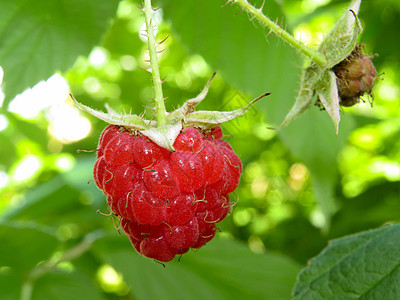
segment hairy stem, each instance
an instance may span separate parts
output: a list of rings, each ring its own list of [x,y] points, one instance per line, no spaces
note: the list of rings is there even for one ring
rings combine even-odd
[[[266,16],[263,14],[261,9],[257,9],[246,0],[231,0],[239,5],[249,14],[258,20],[263,26],[268,28],[279,37],[308,57],[315,62],[318,66],[324,67],[327,63],[325,59],[322,54],[308,47],[299,41],[297,39]]]
[[[146,29],[148,41],[148,47],[150,59],[150,65],[153,83],[154,97],[156,108],[157,128],[165,128],[166,124],[166,112],[163,95],[162,86],[162,79],[161,81],[159,66],[157,54],[157,50],[155,38],[152,18],[154,11],[151,5],[151,0],[144,0],[144,10]]]

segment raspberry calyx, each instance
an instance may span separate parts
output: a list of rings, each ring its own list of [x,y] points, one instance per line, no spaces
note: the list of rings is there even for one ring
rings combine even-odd
[[[206,96],[212,80],[216,74],[215,72],[198,96],[188,100],[179,108],[171,112],[161,112],[166,114],[162,124],[154,120],[145,120],[141,115],[127,114],[120,114],[116,112],[106,104],[107,113],[95,110],[78,102],[70,93],[69,98],[82,110],[110,124],[121,126],[132,133],[139,132],[147,137],[156,144],[161,147],[171,151],[175,151],[173,145],[181,130],[185,127],[195,127],[205,131],[216,127],[223,123],[234,119],[246,113],[253,104],[271,93],[266,93],[256,98],[243,107],[232,111],[195,111],[195,106],[199,104]]]

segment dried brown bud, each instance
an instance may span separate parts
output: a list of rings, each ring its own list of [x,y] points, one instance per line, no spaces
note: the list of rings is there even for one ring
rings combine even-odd
[[[360,102],[360,97],[366,93],[371,94],[371,93],[377,73],[371,59],[373,57],[364,55],[362,48],[362,45],[357,45],[350,55],[344,60],[332,68],[337,77],[337,83],[339,95],[339,104],[343,106],[352,106]]]

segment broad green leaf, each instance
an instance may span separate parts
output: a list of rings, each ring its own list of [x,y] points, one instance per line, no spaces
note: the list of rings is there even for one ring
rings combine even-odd
[[[254,254],[245,246],[235,241],[223,240],[214,240],[198,251],[184,254],[180,261],[175,260],[166,264],[165,268],[149,259],[139,256],[128,242],[126,237],[118,237],[114,238],[106,238],[95,243],[93,250],[104,262],[112,266],[123,275],[124,281],[132,288],[132,292],[137,299],[221,299],[290,299],[290,291],[300,267],[290,260],[280,255],[271,253],[261,254]]]
[[[207,61],[217,72],[221,72],[225,79],[236,86],[242,86],[244,93],[252,93],[255,88],[256,92],[252,97],[256,97],[267,92],[275,92],[273,82],[268,80],[276,77],[276,70],[271,68],[272,64],[277,65],[285,60],[287,53],[293,49],[287,51],[285,46],[274,36],[264,37],[268,33],[258,25],[249,21],[248,16],[244,13],[236,15],[241,9],[231,5],[222,6],[226,1],[211,0],[197,1],[182,1],[160,0],[158,5],[164,9],[164,17],[172,22],[176,35],[189,49],[193,53],[198,53],[204,56]],[[271,18],[282,17],[281,13],[277,5],[271,1],[266,7]],[[295,59],[289,63],[296,64]],[[271,101],[270,97],[264,101]],[[262,1],[259,1],[260,6]]]
[[[48,140],[48,137],[46,128],[42,128],[36,124],[32,122],[28,122],[16,116],[15,114],[7,112],[6,115],[8,119],[14,128],[16,132],[33,141],[37,144],[42,146],[47,144]],[[9,136],[11,135],[10,133]]]
[[[0,299],[5,300],[10,300],[19,299],[21,290],[22,283],[22,279],[20,275],[14,270],[10,269],[12,268],[6,268],[8,269],[4,269],[0,270]]]
[[[293,292],[294,299],[308,299],[312,300],[323,299],[400,299],[400,224],[395,224],[345,237],[333,241],[318,256],[311,260],[311,264],[301,272]]]
[[[400,202],[398,201],[400,194],[400,184],[395,181],[393,182],[383,181],[379,184],[375,184],[367,189],[359,195],[350,199],[343,196],[340,202],[341,209],[335,215],[332,221],[332,228],[329,234],[333,237],[339,237],[347,234],[350,232],[357,232],[377,227],[389,220],[400,220]],[[357,215],[357,222],[354,222],[354,215]]]
[[[294,50],[272,35],[265,37],[266,31],[254,21],[250,21],[247,15],[243,13],[236,15],[240,8],[230,5],[222,6],[226,1],[205,0],[201,1],[187,1],[181,2],[164,0],[159,2],[163,8],[165,18],[171,21],[176,34],[192,53],[200,53],[214,69],[221,73],[225,80],[251,97],[256,97],[266,92],[272,92],[268,98],[256,104],[265,115],[269,123],[277,125],[281,123],[294,101],[299,87],[300,67],[302,63]],[[351,116],[344,116],[341,126],[341,133],[339,137],[335,134],[333,126],[326,113],[320,111],[312,106],[309,110],[285,128],[279,130],[278,134],[285,144],[296,157],[304,161],[311,171],[317,200],[323,207],[323,211],[328,223],[330,217],[335,211],[334,207],[333,188],[338,174],[337,163],[337,156],[352,127]],[[282,14],[271,0],[264,8],[264,12],[272,19],[282,19]]]
[[[104,299],[100,291],[96,286],[92,278],[90,278],[84,274],[77,271],[67,272],[53,271],[46,274],[35,281],[32,293],[32,300],[46,300],[50,299],[67,300],[73,299],[76,300],[83,300],[92,299],[90,300]]]
[[[54,234],[53,229],[36,224],[32,222],[9,222],[0,225],[0,240],[5,242],[1,248],[0,246],[0,266],[7,266],[19,269],[28,270],[41,261],[49,258],[58,244],[58,241]]]
[[[5,212],[1,219],[4,221],[13,220],[23,221],[28,220],[33,220],[50,226],[79,225],[88,230],[94,230],[99,226],[104,225],[104,218],[100,215],[96,213],[97,210],[106,211],[106,198],[102,192],[98,189],[92,179],[93,174],[92,172],[96,154],[92,153],[90,154],[82,154],[83,157],[78,159],[75,167],[67,172],[58,175],[49,180],[37,185],[26,192],[25,197],[26,201],[24,205],[18,206]]]
[[[6,167],[7,168],[11,167],[15,161],[16,157],[17,157],[16,152],[16,148],[14,144],[9,138],[7,135],[2,132],[0,132],[0,146],[1,144],[0,151],[0,155],[1,165]]]
[[[87,55],[94,46],[99,43],[101,37],[108,26],[110,18],[114,15],[119,1],[115,0],[62,0],[58,1],[50,0],[31,1],[23,0],[0,0],[0,38],[1,42],[0,53],[0,65],[4,70],[4,81],[6,96],[4,107],[18,94],[40,81],[48,78],[57,71],[64,71],[70,68],[79,55]]]

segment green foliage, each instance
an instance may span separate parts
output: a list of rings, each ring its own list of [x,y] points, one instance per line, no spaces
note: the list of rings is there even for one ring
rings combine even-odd
[[[91,279],[91,278],[81,273],[76,271],[72,273],[68,272],[62,272],[50,272],[38,279],[33,290],[31,299],[35,300],[56,299],[91,299],[95,300],[100,299],[106,299],[97,288]]]
[[[292,290],[297,299],[351,298],[378,299],[396,299],[400,297],[398,267],[399,225],[380,226],[400,221],[400,108],[398,39],[392,38],[400,29],[400,7],[397,1],[366,1],[360,5],[359,17],[364,29],[361,39],[368,53],[380,53],[373,61],[379,73],[385,73],[374,89],[375,97],[373,110],[367,102],[341,111],[341,127],[338,137],[328,115],[313,106],[285,128],[277,130],[267,129],[280,124],[294,103],[301,83],[302,54],[289,47],[235,6],[214,0],[192,1],[161,0],[154,3],[160,7],[157,40],[170,36],[160,47],[161,74],[166,77],[163,87],[167,109],[171,111],[197,95],[215,70],[217,74],[207,97],[199,106],[199,110],[231,111],[244,106],[253,99],[267,92],[272,94],[260,101],[241,118],[224,124],[223,129],[229,141],[243,161],[244,169],[237,195],[239,200],[232,213],[221,225],[219,236],[198,252],[187,254],[163,267],[136,254],[126,237],[118,235],[118,224],[108,217],[105,198],[91,180],[95,154],[76,150],[95,150],[99,134],[106,124],[87,115],[79,114],[92,126],[86,131],[72,116],[67,125],[68,131],[83,134],[73,140],[64,139],[57,133],[53,112],[60,103],[58,91],[46,96],[32,90],[22,106],[39,113],[29,117],[19,111],[13,99],[15,95],[58,72],[67,80],[74,96],[86,105],[102,111],[106,102],[118,112],[129,111],[152,118],[152,88],[149,74],[139,68],[145,68],[146,48],[139,31],[144,22],[137,1],[0,1],[0,65],[4,71],[3,89],[6,94],[0,121],[0,299],[290,299]],[[287,0],[283,6],[268,0],[262,12],[296,36],[310,36],[305,41],[311,47],[319,45],[318,33],[327,34],[346,10],[349,1],[309,1]],[[73,104],[64,101],[62,114],[66,115]],[[41,101],[43,96],[52,100],[45,106]],[[309,266],[298,272],[314,256]],[[252,1],[258,8],[263,1]]]
[[[294,290],[294,299],[329,299],[333,298],[350,299],[356,298],[361,299],[396,299],[400,294],[399,254],[400,244],[399,236],[400,230],[400,225],[396,224],[334,240],[329,245],[321,254],[311,260],[310,265],[301,272]]]
[[[35,224],[27,224],[9,223],[5,225],[1,225],[0,230],[0,236],[2,241],[7,241],[7,247],[1,247],[0,265],[7,266],[17,269],[25,270],[29,270],[35,266],[39,262],[48,258],[53,252],[58,244],[54,232],[50,233],[44,227],[43,229],[39,226],[35,226]],[[34,242],[29,245],[29,248],[26,247],[26,242],[32,239]],[[29,255],[27,255],[27,251],[29,251]]]
[[[269,91],[272,95],[260,103],[260,108],[272,124],[280,124],[291,103],[295,96],[295,91],[298,86],[298,78],[300,70],[296,65],[300,64],[295,55],[294,50],[281,42],[275,37],[268,37],[267,43],[261,30],[248,21],[248,17],[244,14],[236,16],[237,10],[229,5],[222,10],[219,2],[212,0],[199,1],[188,1],[183,4],[176,2],[161,2],[167,18],[173,23],[176,33],[193,53],[200,53],[216,70],[220,71],[228,82],[245,93],[251,94],[251,98]],[[329,182],[334,182],[337,178],[336,158],[351,127],[351,120],[343,120],[341,135],[337,138],[328,119],[319,113],[312,111],[301,117],[297,123],[279,131],[278,133],[285,145],[292,151],[293,155],[303,160],[311,171],[316,188],[315,194],[329,225],[329,219],[336,209],[333,197],[333,187]],[[266,7],[267,13],[271,18],[282,15],[279,7],[272,2]],[[209,22],[203,23],[203,13],[206,9]],[[194,12],[191,18],[186,17],[188,11]],[[233,132],[240,134],[238,129]],[[210,37],[209,32],[215,34]]]
[[[113,236],[109,238],[100,240],[95,243],[94,248],[96,255],[123,275],[124,280],[132,289],[134,294],[140,299],[227,299],[235,295],[239,300],[250,297],[256,299],[288,299],[290,295],[289,287],[294,282],[299,269],[298,265],[284,257],[274,253],[260,254],[254,254],[248,248],[237,242],[229,240],[218,240],[197,252],[193,252],[183,256],[178,264],[167,264],[164,270],[160,264],[155,264],[143,259],[137,255],[132,255],[131,247],[126,238],[121,243],[121,238]]]
[[[0,62],[5,74],[7,96],[4,107],[19,93],[40,81],[46,79],[57,71],[64,72],[69,69],[79,55],[87,55],[93,46],[99,43],[101,36],[108,25],[107,20],[113,16],[117,7],[118,0],[104,0],[100,1],[86,0],[63,1],[58,3],[50,0],[43,0],[34,2],[23,0],[12,1],[2,0],[0,4],[0,38],[2,42],[0,50]]]

